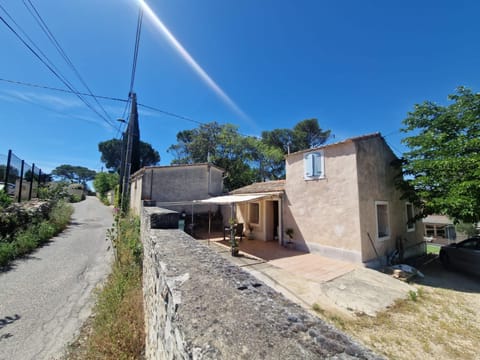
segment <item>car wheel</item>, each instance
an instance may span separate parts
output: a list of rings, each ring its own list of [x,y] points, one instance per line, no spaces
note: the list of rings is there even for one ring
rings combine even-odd
[[[440,254],[440,260],[444,267],[448,269],[449,267],[450,269],[450,261],[448,255],[444,252],[441,251]]]

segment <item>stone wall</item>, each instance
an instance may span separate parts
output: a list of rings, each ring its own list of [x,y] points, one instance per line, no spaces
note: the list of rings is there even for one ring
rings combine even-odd
[[[143,278],[146,330],[146,359],[348,359],[377,359],[377,356],[345,335],[290,301],[235,265],[181,231],[176,229],[178,217],[172,211],[155,208],[144,208],[142,216],[142,239],[144,246],[144,274]]]
[[[25,229],[32,224],[39,223],[44,220],[47,219],[53,204],[52,202],[40,200],[32,200],[28,202],[14,203],[0,211],[0,240],[10,241],[18,231]]]

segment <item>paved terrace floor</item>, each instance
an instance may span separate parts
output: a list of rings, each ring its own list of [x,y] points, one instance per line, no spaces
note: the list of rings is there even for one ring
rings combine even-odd
[[[264,262],[276,267],[310,280],[318,282],[324,282],[332,280],[349,272],[358,267],[356,264],[329,258],[316,254],[309,253],[281,246],[277,242],[271,241],[264,241],[243,239],[240,243],[240,257],[236,259],[240,266],[247,266]],[[215,235],[206,243],[214,244],[223,248],[226,253],[230,253],[230,248],[229,241],[224,241],[222,236]]]
[[[328,258],[317,254],[307,253],[293,249],[282,247],[278,243],[244,239],[240,243],[240,257],[231,257],[229,242],[223,240],[223,234],[211,235],[209,240],[202,239],[201,241],[218,253],[250,273],[291,300],[311,311],[313,305],[318,304],[324,309],[349,315],[356,313],[365,313],[371,315],[389,306],[397,299],[406,296],[412,287],[387,275],[365,268],[361,265]]]

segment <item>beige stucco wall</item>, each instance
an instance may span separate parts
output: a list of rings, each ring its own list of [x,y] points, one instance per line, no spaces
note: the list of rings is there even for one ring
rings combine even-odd
[[[352,141],[324,148],[325,178],[316,180],[304,180],[304,153],[290,154],[286,160],[286,170],[285,201],[283,207],[284,229],[290,228],[294,230],[294,239],[296,247],[334,257],[357,262],[361,261],[360,225],[355,147]]]
[[[131,182],[130,191],[130,208],[132,212],[136,215],[140,215],[141,213],[142,199],[142,183],[143,178],[141,177],[137,177]]]
[[[406,248],[422,241],[423,231],[423,222],[416,222],[414,231],[407,231],[406,201],[401,200],[401,192],[395,188],[395,178],[401,174],[391,166],[392,162],[396,158],[381,137],[364,140],[356,141],[359,196],[361,227],[362,261],[373,261],[376,257],[375,251],[368,237],[369,234],[379,256],[384,256],[395,249],[397,238],[401,238]],[[378,240],[375,201],[388,201],[389,218],[391,234],[386,240]]]
[[[138,215],[141,209],[142,200],[150,200],[160,203],[186,201],[198,200],[221,195],[223,191],[223,171],[216,167],[205,164],[181,166],[148,167],[143,170],[143,174],[135,177],[132,181],[131,186],[131,207]],[[208,211],[212,206],[197,206],[195,212]],[[174,208],[179,211],[183,210],[184,206]]]

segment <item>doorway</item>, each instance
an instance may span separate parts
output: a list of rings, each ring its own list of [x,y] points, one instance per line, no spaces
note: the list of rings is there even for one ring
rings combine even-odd
[[[266,241],[278,241],[279,237],[279,201],[266,201]]]

